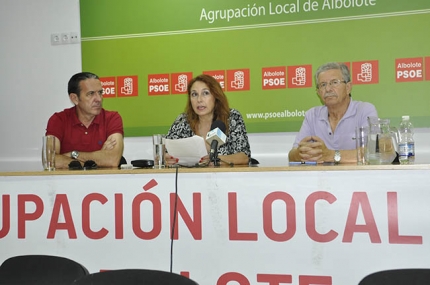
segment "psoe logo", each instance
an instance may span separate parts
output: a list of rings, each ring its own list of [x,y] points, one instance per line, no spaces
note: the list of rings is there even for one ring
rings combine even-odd
[[[118,88],[119,92],[118,93],[118,97],[127,97],[138,96],[138,76],[118,76],[117,79]]]
[[[221,87],[224,92],[225,90],[225,79],[226,81],[225,71],[223,70],[214,70],[212,71],[203,71],[203,74],[212,76],[213,77],[217,80]]]
[[[372,80],[372,64],[370,63],[365,63],[361,64],[361,72],[357,74],[357,80],[363,82],[371,82]]]
[[[379,62],[376,60],[371,60],[369,61],[353,62],[352,65],[352,80],[353,84],[375,84],[379,83]]]
[[[301,65],[299,66],[288,66],[288,88],[297,88],[312,87],[312,66],[310,65]]]
[[[172,94],[183,94],[187,93],[187,87],[188,81],[190,81],[191,80],[193,75],[192,72],[183,72],[181,73],[172,73],[171,76],[171,84]]]
[[[100,77],[100,81],[102,85],[103,91],[103,98],[112,98],[116,97],[116,78],[114,77]]]
[[[148,94],[149,96],[158,95],[165,95],[170,94],[170,79],[169,74],[149,74],[148,77]]]
[[[285,66],[281,66],[277,67],[271,67],[263,68],[262,71],[262,88],[263,90],[272,89],[282,89],[286,88],[286,74],[287,74]]]
[[[239,69],[235,70],[227,70],[227,80],[228,84],[227,87],[227,91],[245,91],[250,90],[250,70],[248,69]]]
[[[424,77],[423,76],[423,58],[421,57],[418,57],[414,58],[410,58],[396,59],[396,63],[395,61],[396,67],[396,82],[406,82],[419,81],[423,81]]]

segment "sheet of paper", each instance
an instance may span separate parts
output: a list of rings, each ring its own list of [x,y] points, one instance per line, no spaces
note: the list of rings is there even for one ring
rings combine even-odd
[[[196,135],[188,138],[178,139],[166,139],[165,142],[167,152],[174,157],[179,159],[178,164],[188,166],[193,166],[199,163],[201,157],[206,156],[207,152],[205,140],[201,137]]]

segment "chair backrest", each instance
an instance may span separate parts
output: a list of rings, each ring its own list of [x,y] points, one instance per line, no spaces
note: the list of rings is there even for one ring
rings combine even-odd
[[[259,163],[260,162],[256,159],[251,157],[249,160],[249,163],[247,164],[252,165],[258,165]]]
[[[377,272],[370,274],[365,277],[360,281],[359,285],[406,285],[426,285],[430,284],[430,269],[423,268],[419,269],[398,269],[386,270]]]
[[[119,163],[118,168],[120,168],[122,164],[127,164],[127,161],[124,156],[122,156]]]
[[[197,285],[199,284],[190,279],[181,275],[174,273],[163,271],[143,269],[121,269],[117,270],[105,271],[90,274],[82,277],[74,281],[72,285],[107,285],[105,284],[114,285]]]
[[[69,285],[76,279],[89,274],[88,270],[80,264],[72,260],[63,257],[46,255],[22,255],[8,258],[0,266],[0,285],[64,285]]]

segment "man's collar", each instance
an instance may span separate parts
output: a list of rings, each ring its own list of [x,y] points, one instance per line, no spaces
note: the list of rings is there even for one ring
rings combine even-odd
[[[348,107],[345,113],[342,117],[341,119],[346,118],[353,116],[355,116],[356,112],[356,110],[352,108],[354,104],[352,98],[351,98],[349,102]],[[320,113],[320,115],[319,119],[323,121],[328,121],[328,118],[329,114],[327,106],[324,105]]]
[[[73,112],[72,110],[73,118],[73,125],[83,124],[79,119],[77,113],[77,109],[76,104],[73,108],[72,106]],[[90,124],[90,125],[95,124],[99,125],[101,122],[100,114],[98,115],[96,115]],[[102,111],[100,112],[103,112],[103,108]]]

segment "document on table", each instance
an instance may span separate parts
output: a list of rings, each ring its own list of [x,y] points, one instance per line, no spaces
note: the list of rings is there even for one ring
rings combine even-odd
[[[207,155],[207,152],[205,140],[199,136],[195,135],[189,138],[177,139],[165,139],[165,143],[167,152],[174,157],[179,159],[178,164],[186,166],[193,166],[197,165],[202,157]]]

